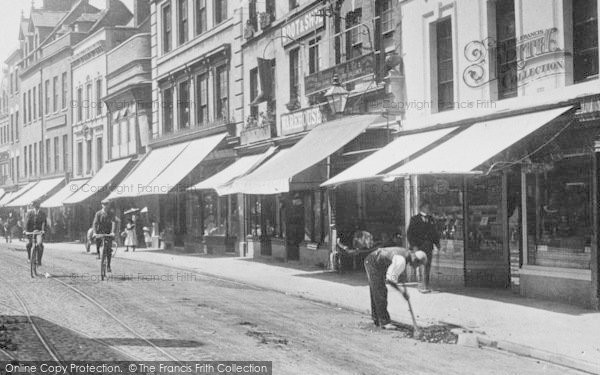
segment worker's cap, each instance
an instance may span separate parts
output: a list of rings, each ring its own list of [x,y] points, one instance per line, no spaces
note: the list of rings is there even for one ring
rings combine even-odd
[[[427,257],[426,253],[420,250],[414,253],[415,259],[421,264],[425,264],[427,261]]]
[[[101,201],[102,206],[103,205],[107,205],[107,206],[111,204],[111,201],[107,199],[105,199]]]
[[[37,198],[35,201],[34,199],[31,203],[31,206],[35,207],[39,207],[40,206],[40,202]]]

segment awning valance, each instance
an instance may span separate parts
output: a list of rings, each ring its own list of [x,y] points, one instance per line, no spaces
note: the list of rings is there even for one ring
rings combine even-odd
[[[105,164],[95,176],[85,183],[73,194],[64,200],[62,204],[77,204],[82,202],[101,192],[106,192],[110,184],[126,167],[132,159],[128,158]]]
[[[362,133],[373,124],[381,122],[379,115],[359,115],[357,116],[348,116],[341,119],[325,123],[314,128],[302,139],[284,153],[280,152],[251,174],[241,178],[234,183],[235,189],[239,192],[247,194],[261,194],[268,195],[289,192],[293,177],[324,160],[329,156],[343,147]]]
[[[35,200],[39,200],[52,193],[56,189],[64,182],[64,178],[53,178],[55,179],[50,179],[38,181],[33,187],[23,194],[17,198],[13,200],[6,205],[8,207],[23,207],[27,206]]]
[[[385,176],[390,177],[427,174],[480,174],[484,171],[475,169],[490,159],[563,114],[573,108],[569,106],[550,110],[499,119],[485,122],[480,122],[470,126],[453,137],[413,160],[391,171],[386,171]]]
[[[55,194],[43,202],[41,205],[42,208],[55,208],[63,206],[63,201],[67,199],[81,188],[84,184],[88,182],[88,178],[83,180],[75,180],[68,183],[61,189]]]
[[[188,189],[193,191],[206,190],[215,190],[219,196],[237,193],[232,189],[234,180],[250,173],[258,167],[266,160],[273,155],[276,150],[276,147],[272,147],[265,152],[261,154],[245,156],[242,157],[229,166],[218,173],[194,186]]]
[[[380,150],[374,153],[325,182],[322,186],[334,186],[349,182],[380,178],[383,171],[401,163],[411,156],[440,140],[457,129],[457,127],[448,128],[401,136]]]

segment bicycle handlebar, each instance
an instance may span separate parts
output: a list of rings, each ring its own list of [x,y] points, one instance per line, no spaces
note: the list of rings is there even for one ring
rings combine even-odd
[[[97,238],[113,238],[116,236],[112,234],[95,234],[94,237]]]

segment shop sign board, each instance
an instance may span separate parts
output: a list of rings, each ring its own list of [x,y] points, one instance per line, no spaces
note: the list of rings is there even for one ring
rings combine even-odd
[[[293,20],[282,27],[282,37],[288,40],[285,42],[291,42],[309,33],[320,29],[325,26],[325,17],[319,9],[315,9]]]
[[[580,107],[576,114],[580,120],[587,121],[595,120],[600,118],[600,98],[596,97],[596,98],[585,99],[581,102]]]
[[[305,78],[305,89],[306,95],[310,95],[320,91],[323,91],[331,87],[334,75],[337,75],[341,83],[349,82],[373,74],[375,70],[375,59],[374,54],[370,53],[350,60],[313,74],[307,75]]]
[[[281,116],[281,129],[280,135],[284,136],[309,130],[324,122],[324,117],[319,106],[311,107],[298,111],[282,115]]]

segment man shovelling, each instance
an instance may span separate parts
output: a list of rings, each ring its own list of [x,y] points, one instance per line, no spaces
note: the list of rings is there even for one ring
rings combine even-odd
[[[401,247],[386,247],[378,249],[367,256],[364,262],[370,288],[372,318],[375,325],[385,329],[396,329],[396,326],[392,324],[387,308],[387,290],[386,283],[399,290],[398,285],[400,277],[403,281],[407,278],[405,273],[407,264],[411,266],[415,269],[427,263],[427,255],[422,251],[413,252]],[[405,288],[401,291],[406,301],[409,302],[409,296]]]

